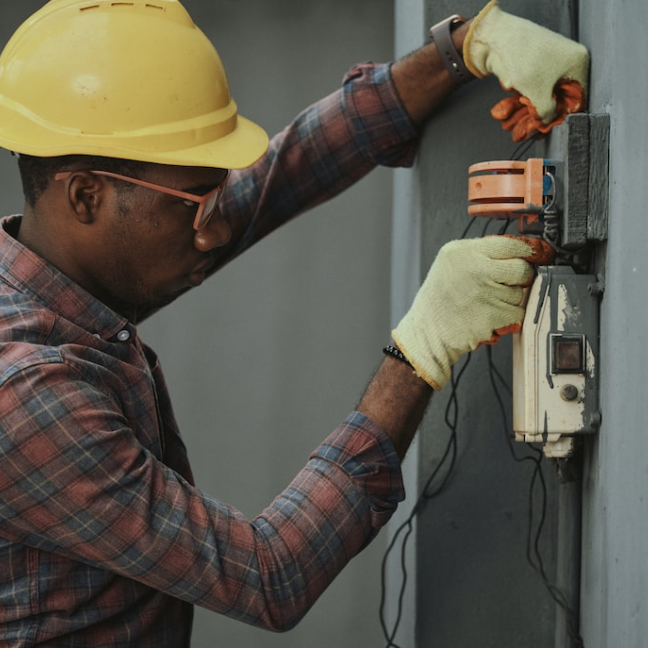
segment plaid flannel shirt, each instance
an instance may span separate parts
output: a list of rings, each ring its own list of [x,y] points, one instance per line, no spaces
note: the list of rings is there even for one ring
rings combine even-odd
[[[371,420],[354,412],[324,441],[290,485],[255,520],[246,520],[238,511],[196,488],[155,352],[141,342],[135,324],[106,307],[15,239],[21,217],[8,217],[0,228],[0,597],[0,646],[29,646],[173,648],[189,645],[193,605],[199,605],[261,627],[282,630],[295,624],[348,561],[370,541],[403,497],[400,465],[389,439]],[[272,142],[267,155],[251,169],[235,173],[222,206],[234,227],[232,243],[217,255],[219,267],[300,212],[338,193],[378,164],[409,165],[413,158],[417,135],[402,108],[390,80],[389,67],[366,64],[352,70],[341,89],[304,112]]]

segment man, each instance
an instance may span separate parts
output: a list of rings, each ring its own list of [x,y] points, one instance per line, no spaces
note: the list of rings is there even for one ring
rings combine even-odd
[[[423,122],[459,82],[492,73],[517,92],[498,111],[517,138],[550,125],[584,101],[587,55],[582,47],[488,5],[474,21],[450,20],[433,31],[434,42],[391,66],[358,66],[340,90],[307,110],[269,144],[263,131],[237,114],[219,57],[178,2],[52,0],[17,31],[0,58],[0,145],[17,153],[26,200],[23,216],[5,219],[0,237],[0,563],[0,636],[8,645],[87,646],[183,646],[189,643],[192,605],[199,605],[263,627],[282,631],[295,625],[344,565],[371,540],[403,497],[400,466],[432,392],[445,386],[452,364],[464,353],[521,324],[525,289],[545,251],[536,243],[501,237],[450,244],[442,250],[412,307],[393,334],[395,342],[354,413],[322,443],[290,486],[253,522],[195,487],[156,355],[139,338],[135,324],[192,287],[293,216],[342,191],[377,165],[410,165]],[[546,48],[546,69],[538,76],[531,61]],[[557,103],[550,94],[560,81]]]

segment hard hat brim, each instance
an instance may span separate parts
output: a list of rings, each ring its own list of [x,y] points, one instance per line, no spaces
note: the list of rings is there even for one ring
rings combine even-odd
[[[246,168],[261,158],[268,148],[268,135],[261,127],[240,115],[236,116],[236,126],[227,135],[186,148],[167,150],[151,150],[149,146],[140,148],[133,146],[134,142],[108,134],[100,136],[68,131],[53,134],[51,127],[45,126],[41,129],[30,119],[4,107],[0,101],[0,147],[19,153],[39,157],[54,157],[68,155],[92,155],[171,165],[237,169]],[[21,133],[20,139],[13,140],[12,133]],[[28,132],[29,138],[24,137]]]

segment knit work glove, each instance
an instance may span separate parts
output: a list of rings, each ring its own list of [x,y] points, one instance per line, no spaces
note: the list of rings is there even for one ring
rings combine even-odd
[[[519,331],[524,317],[526,297],[535,274],[533,263],[548,264],[553,257],[553,249],[542,240],[507,236],[488,236],[483,238],[452,241],[441,248],[410,309],[392,333],[393,339],[415,369],[416,374],[437,390],[441,390],[450,378],[452,365],[465,353],[474,350],[482,344],[497,343],[501,334]]]
[[[495,74],[505,90],[514,92],[512,96],[497,104],[491,112],[494,118],[500,120],[504,128],[511,131],[515,142],[524,139],[537,130],[544,134],[565,119],[568,114],[585,109],[589,63],[589,54],[584,46],[550,30],[501,10],[496,0],[491,0],[473,21],[464,42],[464,63],[477,78]]]

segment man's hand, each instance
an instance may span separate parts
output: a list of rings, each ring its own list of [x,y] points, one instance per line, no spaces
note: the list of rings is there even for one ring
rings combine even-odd
[[[491,114],[500,121],[505,129],[511,131],[515,142],[524,139],[537,130],[545,133],[565,119],[568,114],[585,110],[589,64],[589,54],[584,46],[534,23],[502,11],[495,0],[491,0],[473,21],[463,46],[464,63],[475,76],[482,77],[492,74],[496,75],[503,87],[514,94],[495,106]]]
[[[523,321],[528,288],[536,273],[531,263],[547,264],[553,257],[553,251],[543,240],[505,236],[488,236],[480,239],[470,239],[450,242],[441,249],[411,307],[392,334],[396,343],[414,367],[417,374],[436,390],[442,389],[448,382],[452,366],[463,354],[473,350],[482,344],[493,344],[503,334],[519,330]]]

